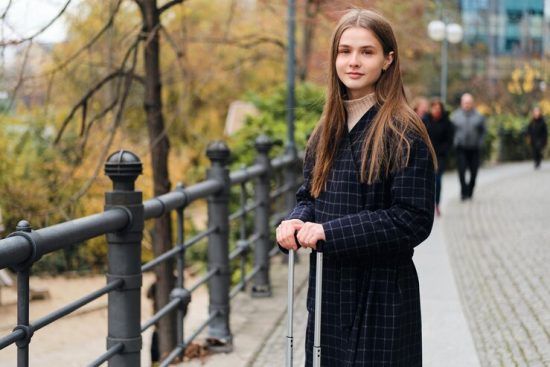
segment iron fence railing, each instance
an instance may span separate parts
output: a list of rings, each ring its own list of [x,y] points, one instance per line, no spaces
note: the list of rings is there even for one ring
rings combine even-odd
[[[267,137],[261,136],[256,139],[257,158],[253,165],[230,173],[227,166],[231,152],[223,142],[216,142],[209,145],[207,152],[212,164],[208,171],[206,180],[185,188],[179,184],[173,191],[144,202],[141,192],[134,190],[134,183],[143,170],[139,158],[129,151],[122,150],[111,155],[105,165],[105,173],[113,181],[113,190],[106,193],[104,212],[33,231],[27,221],[20,221],[15,232],[0,241],[0,269],[11,267],[17,274],[17,322],[12,332],[0,338],[0,350],[16,343],[17,349],[17,367],[29,366],[29,346],[35,332],[104,295],[108,295],[108,331],[106,351],[88,366],[99,366],[108,360],[110,367],[140,366],[141,334],[168,314],[176,311],[177,325],[176,348],[161,362],[161,366],[168,366],[208,326],[208,338],[216,341],[217,349],[226,352],[231,351],[233,336],[229,328],[230,300],[252,282],[251,297],[269,297],[271,293],[269,273],[269,258],[278,252],[269,230],[284,216],[292,204],[297,183],[299,159],[292,150],[270,161],[269,152],[273,144]],[[44,255],[85,241],[106,234],[108,248],[107,285],[37,320],[29,321],[29,278],[31,266]],[[172,258],[176,258],[177,274],[176,285],[170,295],[170,301],[159,309],[150,319],[140,324],[142,274]],[[177,212],[177,238],[172,249],[144,264],[141,260],[141,245],[145,220],[162,216],[171,211]],[[190,336],[184,336],[184,316],[193,292],[203,284],[208,284],[209,300],[209,315]],[[184,274],[186,250],[208,237],[208,271],[192,285],[186,285]],[[191,203],[200,199],[208,199],[208,222],[207,229],[185,240],[184,210]],[[230,214],[231,186],[239,186],[238,210]],[[239,282],[231,289],[231,269],[234,262],[240,274]],[[238,240],[231,241],[230,224],[238,220]],[[254,260],[250,272],[246,272],[247,260],[253,248]],[[247,187],[253,182],[253,197],[249,197]],[[246,222],[254,214],[252,232]],[[231,252],[230,241],[235,243]]]

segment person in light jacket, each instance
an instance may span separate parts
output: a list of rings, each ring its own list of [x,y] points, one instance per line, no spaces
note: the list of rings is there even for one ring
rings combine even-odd
[[[454,111],[450,118],[454,126],[454,145],[456,152],[457,165],[461,189],[461,200],[471,199],[473,196],[477,173],[480,165],[481,150],[484,140],[486,134],[485,119],[474,107],[474,99],[471,94],[467,93],[462,95],[460,108]],[[469,180],[466,182],[466,175],[467,169],[469,172]]]
[[[414,248],[426,239],[431,230],[434,218],[435,154],[424,125],[407,103],[401,78],[400,57],[393,31],[387,20],[373,11],[354,9],[344,14],[332,35],[327,95],[323,113],[308,142],[304,164],[304,182],[297,192],[297,205],[276,230],[277,241],[283,251],[296,250],[295,232],[299,245],[314,250],[311,255],[307,307],[306,366],[311,366],[314,328],[315,251],[321,245],[324,253],[321,328],[321,366],[329,367],[422,367],[422,345],[419,283],[412,259]]]

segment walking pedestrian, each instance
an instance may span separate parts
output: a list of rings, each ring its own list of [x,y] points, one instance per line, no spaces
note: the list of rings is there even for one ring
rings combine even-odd
[[[428,99],[424,97],[420,96],[414,98],[411,104],[411,106],[420,119],[424,121],[427,117],[430,111],[430,103]]]
[[[543,155],[543,151],[547,143],[548,135],[547,127],[541,111],[539,107],[534,107],[532,111],[532,118],[527,128],[527,132],[529,141],[532,148],[535,169],[539,169]]]
[[[420,300],[417,274],[412,258],[414,250],[430,233],[434,217],[435,154],[424,125],[407,103],[401,77],[399,52],[392,28],[386,19],[373,11],[355,9],[346,13],[340,20],[332,36],[328,77],[327,98],[322,116],[308,141],[304,166],[304,182],[297,192],[297,205],[277,228],[276,235],[277,241],[283,250],[296,250],[295,232],[299,245],[315,250],[322,245],[324,254],[321,327],[321,363],[323,367],[397,366],[420,367],[422,363]],[[306,366],[311,366],[314,325],[314,301],[316,261],[313,252],[310,256],[310,271],[307,301],[308,318],[306,340]]]
[[[463,201],[472,198],[476,180],[477,172],[479,168],[481,151],[482,146],[486,132],[485,123],[485,118],[475,109],[473,96],[468,93],[462,94],[460,108],[453,112],[450,118],[455,130],[454,135],[454,144],[456,151],[457,164],[461,189],[461,198]],[[466,175],[467,169],[469,172],[469,180],[466,182]]]
[[[448,154],[453,145],[453,127],[449,120],[448,113],[440,100],[437,99],[430,102],[430,111],[424,120],[426,124],[427,131],[434,148],[437,159],[436,186],[435,187],[435,212],[437,216],[441,215],[439,204],[440,203],[441,193],[442,177],[446,167]]]

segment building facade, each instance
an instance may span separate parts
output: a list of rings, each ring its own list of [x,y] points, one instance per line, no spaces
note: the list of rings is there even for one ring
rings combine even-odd
[[[549,19],[548,15],[550,0],[457,0],[462,22],[464,29],[464,42],[471,51],[471,57],[464,60],[463,71],[465,77],[476,75],[485,75],[494,80],[509,74],[514,69],[526,62],[533,63],[542,63],[546,54],[550,53],[550,42],[548,29]]]

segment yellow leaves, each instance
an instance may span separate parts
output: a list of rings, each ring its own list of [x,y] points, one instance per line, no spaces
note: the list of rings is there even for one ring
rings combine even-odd
[[[510,75],[510,79],[507,84],[507,88],[508,92],[515,95],[519,95],[528,94],[535,91],[536,83],[537,80],[540,79],[541,75],[540,71],[536,69],[529,64],[525,64],[522,68],[518,68],[514,69]]]
[[[550,115],[550,101],[546,99],[544,99],[539,101],[538,105],[541,109],[543,115]]]
[[[491,106],[490,108],[487,104],[481,103],[479,103],[476,107],[479,113],[486,116],[490,114],[491,112]]]

